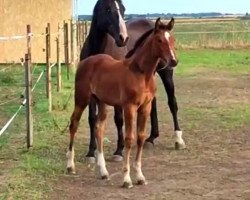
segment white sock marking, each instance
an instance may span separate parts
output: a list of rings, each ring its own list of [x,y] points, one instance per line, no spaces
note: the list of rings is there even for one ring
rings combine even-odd
[[[145,178],[142,172],[141,167],[141,163],[140,162],[136,162],[135,164],[136,176],[137,181],[141,181],[144,180],[145,182]]]
[[[75,167],[74,161],[74,157],[75,153],[74,155],[74,149],[71,150],[73,151],[69,151],[69,149],[66,155],[66,156],[68,159],[67,164],[67,168],[71,168],[74,169]]]
[[[180,144],[184,144],[185,146],[185,143],[183,139],[182,138],[182,131],[175,131],[175,138],[176,142]]]
[[[103,176],[108,176],[108,172],[106,168],[106,165],[103,152],[100,153],[99,151],[97,154],[97,166],[99,166],[100,170],[100,175]]]

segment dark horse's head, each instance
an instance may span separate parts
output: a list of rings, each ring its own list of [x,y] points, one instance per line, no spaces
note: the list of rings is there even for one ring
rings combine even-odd
[[[109,34],[113,37],[115,41],[117,46],[120,47],[125,46],[128,40],[127,28],[126,27],[125,22],[123,18],[124,16],[125,8],[121,0],[98,0],[98,1],[95,6],[93,16],[93,20],[96,24],[96,29],[97,27],[98,31],[104,32]]]

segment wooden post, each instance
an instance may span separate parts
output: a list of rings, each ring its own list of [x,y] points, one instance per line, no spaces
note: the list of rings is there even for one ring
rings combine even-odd
[[[68,40],[68,23],[64,22],[64,48],[65,60],[65,64],[67,68],[67,78],[69,81],[69,55]]]
[[[32,92],[31,94],[32,88],[31,67],[31,29],[30,25],[27,25],[27,54],[25,54],[25,73],[26,91],[26,119],[27,137],[27,148],[29,148],[33,146],[33,128],[32,109]]]
[[[82,20],[79,24],[79,50],[81,51],[83,44],[83,24]]]
[[[33,143],[33,128],[32,111],[32,96],[31,89],[32,91],[31,74],[31,63],[30,56],[29,54],[25,54],[25,71],[26,89],[26,119],[27,137],[27,148],[28,148],[32,147]]]
[[[51,73],[50,58],[51,50],[50,46],[51,48],[50,39],[50,23],[48,23],[46,29],[46,76],[47,74],[46,79],[46,89],[48,101],[49,106],[48,107],[49,112],[53,111],[52,110],[52,103],[51,86]]]
[[[72,18],[71,20],[71,33],[70,31],[71,37],[71,41],[70,39],[71,43],[70,42],[71,46],[71,69],[73,69],[74,70],[76,65],[77,57],[77,43],[76,38],[77,40],[76,29],[76,23]]]
[[[60,37],[61,33],[60,29],[60,25],[58,25],[58,34],[59,32],[57,39],[56,38],[57,48],[57,91],[60,92],[61,90],[61,68],[60,53]]]
[[[88,32],[88,23],[86,20],[84,23],[84,42],[87,38]]]

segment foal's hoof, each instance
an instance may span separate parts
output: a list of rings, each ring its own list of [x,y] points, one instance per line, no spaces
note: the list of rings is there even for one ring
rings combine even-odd
[[[154,144],[151,142],[147,142],[147,140],[144,144],[144,148],[147,149],[153,149],[154,148]]]
[[[148,184],[146,180],[137,180],[137,185],[147,185]]]
[[[96,158],[94,157],[86,157],[86,162],[89,164],[95,164],[96,162]]]
[[[132,182],[124,182],[122,187],[125,188],[129,189],[133,187],[133,186]]]
[[[122,162],[123,160],[123,156],[117,155],[113,155],[112,160],[112,161],[117,162]]]
[[[109,180],[109,175],[105,175],[101,176],[101,179],[104,180]]]
[[[184,142],[183,143],[175,142],[175,149],[177,150],[181,150],[186,148],[186,146]]]
[[[67,169],[67,173],[70,174],[74,175],[75,173],[76,175],[76,172],[74,168],[72,167],[68,167]]]

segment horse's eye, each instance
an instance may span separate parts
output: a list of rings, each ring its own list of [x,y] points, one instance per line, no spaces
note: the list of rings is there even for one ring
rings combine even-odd
[[[111,13],[111,9],[107,9],[107,13],[110,14]]]
[[[158,39],[158,42],[161,43],[163,42],[162,39]]]

